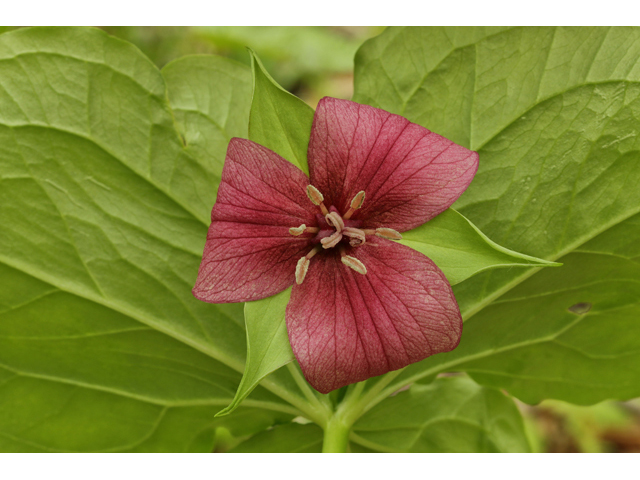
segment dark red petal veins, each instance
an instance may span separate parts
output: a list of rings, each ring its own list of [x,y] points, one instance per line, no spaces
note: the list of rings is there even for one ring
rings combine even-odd
[[[478,154],[469,150],[402,117],[379,109],[349,101],[326,97],[318,103],[311,134],[308,155],[311,181],[325,196],[325,204],[336,206],[340,212],[345,212],[354,196],[362,189],[367,195],[362,208],[353,215],[353,219],[363,219],[366,227],[386,227],[401,231],[412,229],[426,222],[448,208],[466,189],[475,175],[478,165]]]
[[[290,227],[315,224],[316,208],[308,200],[305,193],[309,180],[303,172],[273,152],[249,140],[234,138],[229,143],[216,203],[212,212],[212,221],[208,233],[203,256],[193,293],[198,299],[213,303],[250,301],[268,297],[288,288],[294,281],[295,266],[299,258],[307,253],[310,247],[309,235],[293,236],[288,232]]]
[[[458,345],[462,329],[462,322],[458,306],[450,286],[441,270],[427,257],[405,246],[383,239],[372,238],[365,246],[353,249],[349,252],[367,267],[366,275],[359,274],[342,264],[339,253],[333,252],[313,258],[305,279],[301,285],[295,285],[286,312],[287,327],[292,348],[307,380],[320,392],[326,393],[340,387],[407,366],[434,354],[452,350]]]

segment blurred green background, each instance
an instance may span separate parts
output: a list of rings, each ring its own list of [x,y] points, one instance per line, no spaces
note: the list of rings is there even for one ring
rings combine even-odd
[[[366,40],[382,32],[385,27],[100,27],[110,34],[128,41],[136,45],[161,68],[170,61],[189,54],[216,54],[225,56],[250,66],[247,45],[255,50],[272,76],[285,88],[298,96],[314,107],[323,95],[349,99],[353,92],[353,58],[359,46]]]
[[[186,55],[199,54],[214,54],[226,56],[249,66],[249,60],[246,45],[254,49],[276,81],[315,108],[318,101],[325,96],[350,99],[353,93],[353,58],[360,45],[368,39],[382,32],[385,27],[99,27],[111,34],[134,44],[160,68],[173,60]],[[533,450],[539,452],[640,452],[640,399],[624,402],[610,401],[587,407],[577,406],[558,401],[548,400],[535,407],[518,402],[523,415]],[[1,33],[17,27],[0,27]]]

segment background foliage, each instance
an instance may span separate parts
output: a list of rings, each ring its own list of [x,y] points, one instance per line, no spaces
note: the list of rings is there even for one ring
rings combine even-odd
[[[270,451],[318,451],[322,441],[321,428],[298,418],[309,401],[324,402],[307,391],[294,364],[267,377],[230,416],[213,417],[233,399],[243,371],[246,352],[242,305],[206,305],[190,297],[228,138],[260,135],[258,119],[248,131],[252,78],[246,43],[255,49],[277,81],[314,104],[322,95],[350,98],[352,58],[362,40],[380,29],[299,29],[106,29],[137,44],[157,66],[132,46],[95,30],[20,30],[0,37],[0,225],[0,275],[3,288],[0,292],[0,451]],[[368,394],[387,396],[407,383],[419,382],[367,411],[353,428],[352,451],[525,451],[529,448],[556,450],[634,450],[635,403],[577,407],[555,400],[534,408],[518,403],[526,421],[502,389],[530,404],[549,397],[586,405],[610,398],[623,400],[640,395],[639,328],[640,189],[638,76],[640,43],[638,29],[394,29],[366,43],[356,56],[355,100],[399,113],[481,153],[481,167],[475,181],[455,206],[493,240],[510,249],[564,263],[561,269],[514,268],[480,273],[454,287],[467,322],[460,348],[416,364],[384,384],[370,383]],[[213,56],[180,57],[185,53],[226,53],[240,62]],[[466,371],[468,376],[432,379],[446,371]]]

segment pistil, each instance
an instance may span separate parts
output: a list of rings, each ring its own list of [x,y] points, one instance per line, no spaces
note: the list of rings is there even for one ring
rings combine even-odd
[[[346,236],[351,238],[350,242],[349,242],[351,246],[355,247],[363,245],[366,242],[365,231],[357,228],[350,227],[346,227],[342,233]]]
[[[328,237],[321,239],[321,243],[323,248],[326,249],[332,248],[334,247],[342,240],[343,236],[341,232],[336,231],[333,234]]]

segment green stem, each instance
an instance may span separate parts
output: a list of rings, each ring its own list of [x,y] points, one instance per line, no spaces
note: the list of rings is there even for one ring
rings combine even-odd
[[[351,428],[351,425],[345,422],[341,416],[336,414],[327,423],[324,430],[323,453],[346,453],[348,448],[349,443],[348,441]]]
[[[350,433],[353,425],[360,415],[362,410],[361,405],[361,395],[367,382],[365,381],[349,386],[345,395],[335,412],[329,419],[324,427],[323,453],[346,453],[348,450]]]
[[[309,402],[315,409],[316,417],[310,419],[323,426],[323,422],[329,417],[332,409],[326,398],[322,397],[322,399],[319,398],[310,387],[308,383],[292,361],[286,365],[296,383]]]

